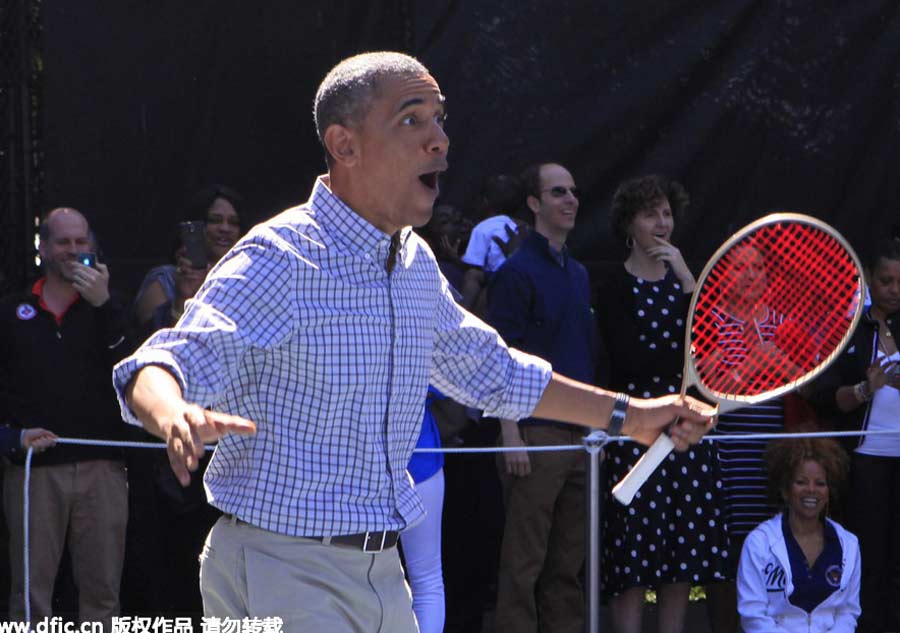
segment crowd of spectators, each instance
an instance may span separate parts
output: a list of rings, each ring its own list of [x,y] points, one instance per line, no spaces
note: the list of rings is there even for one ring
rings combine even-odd
[[[203,188],[189,202],[183,219],[202,224],[205,260],[200,266],[183,241],[173,239],[170,261],[149,271],[131,303],[109,293],[110,272],[101,259],[81,257],[100,252],[86,217],[72,208],[53,209],[39,226],[43,276],[30,288],[0,301],[0,422],[0,449],[5,459],[3,502],[10,538],[10,619],[23,620],[23,454],[34,447],[30,521],[43,527],[31,533],[31,607],[33,619],[61,610],[79,619],[109,622],[118,613],[200,617],[197,556],[219,512],[209,505],[199,477],[182,488],[162,451],[55,445],[57,437],[156,440],[120,420],[109,378],[111,366],[154,331],[174,325],[214,264],[241,238],[242,197],[226,186]],[[881,435],[846,444],[808,443],[766,452],[766,442],[708,442],[669,456],[628,508],[615,504],[608,493],[643,454],[635,444],[614,441],[605,447],[602,582],[615,633],[639,633],[647,590],[656,590],[659,632],[683,632],[690,587],[705,587],[713,633],[759,630],[803,612],[832,621],[833,631],[854,631],[862,603],[861,632],[900,630],[900,578],[896,538],[898,436]],[[683,185],[662,175],[646,175],[622,183],[611,202],[610,227],[627,248],[626,260],[595,279],[569,254],[565,241],[575,226],[580,196],[571,173],[562,165],[542,162],[517,175],[487,177],[472,213],[447,203],[437,204],[430,222],[420,229],[459,303],[495,327],[508,344],[545,358],[562,374],[644,398],[676,392],[681,387],[685,321],[695,277],[672,236],[690,201]],[[414,459],[409,466],[430,516],[400,538],[422,631],[477,632],[491,609],[497,631],[579,631],[583,629],[584,465],[582,454],[509,452],[497,457],[453,455]],[[819,414],[812,428],[891,429],[900,415],[900,356],[896,342],[900,304],[900,241],[878,242],[866,266],[871,302],[848,351],[807,394]],[[432,389],[428,393],[420,446],[522,447],[578,444],[587,430],[552,420],[495,420],[466,409]],[[747,292],[728,303],[721,330],[722,345],[739,354],[742,322],[755,321],[759,337],[772,336],[782,317]],[[721,416],[720,434],[782,431],[786,407],[778,400]],[[764,576],[768,540],[783,548],[781,585]],[[824,517],[841,509],[827,502],[841,491],[848,455],[850,484],[840,524]],[[803,488],[810,481],[825,487],[824,498]],[[821,575],[804,584],[797,579],[800,570]]]

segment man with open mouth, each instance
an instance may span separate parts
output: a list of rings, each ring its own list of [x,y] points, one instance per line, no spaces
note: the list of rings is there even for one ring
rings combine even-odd
[[[367,53],[344,60],[331,70],[318,89],[314,108],[318,134],[325,151],[328,174],[317,179],[309,200],[252,229],[216,266],[175,327],[157,333],[115,369],[114,378],[124,417],[166,440],[171,466],[186,486],[207,441],[220,440],[204,477],[209,501],[226,515],[211,530],[201,560],[200,585],[207,617],[280,617],[285,631],[417,631],[396,548],[398,533],[418,520],[424,511],[405,471],[419,432],[428,382],[456,400],[502,418],[543,417],[606,429],[614,410],[615,394],[556,375],[545,360],[508,348],[496,332],[456,304],[429,248],[411,229],[427,223],[439,191],[439,175],[447,169],[448,137],[444,130],[445,100],[436,81],[418,61],[399,53]],[[617,424],[625,432],[649,444],[673,418],[681,418],[671,435],[680,449],[698,441],[713,423],[712,410],[696,400],[671,399],[618,401]]]

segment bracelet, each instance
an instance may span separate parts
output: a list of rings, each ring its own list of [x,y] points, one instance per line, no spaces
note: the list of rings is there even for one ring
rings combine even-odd
[[[609,437],[615,437],[621,435],[622,428],[625,421],[628,405],[630,399],[628,395],[621,393],[615,393],[615,401],[606,432]]]
[[[869,388],[868,381],[865,380],[853,385],[853,393],[855,398],[861,403],[871,400],[873,395]]]

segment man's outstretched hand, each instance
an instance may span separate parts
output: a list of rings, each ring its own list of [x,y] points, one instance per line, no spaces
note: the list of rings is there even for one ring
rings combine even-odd
[[[253,435],[256,431],[256,424],[248,419],[233,415],[204,409],[197,405],[185,404],[165,428],[165,437],[169,461],[173,471],[182,486],[189,486],[191,473],[197,470],[200,461],[205,451],[205,443],[214,442],[228,434]]]
[[[669,433],[677,451],[685,451],[690,445],[698,443],[707,432],[713,428],[716,422],[717,408],[707,404],[690,396],[682,396],[674,394],[652,399],[631,399],[627,410],[623,433],[646,445],[652,444],[661,433],[672,423]]]
[[[167,454],[174,473],[183,486],[189,485],[192,472],[196,471],[205,450],[204,443],[216,441],[230,433],[249,435],[256,433],[256,423],[238,416],[204,409],[198,405],[186,402],[182,397],[182,391],[173,374],[161,366],[149,365],[139,370],[125,389],[125,397],[129,406],[147,431],[165,440],[167,445]]]

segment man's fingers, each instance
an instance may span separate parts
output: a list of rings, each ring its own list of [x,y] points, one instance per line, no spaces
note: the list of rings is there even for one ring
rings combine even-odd
[[[205,451],[204,442],[217,437],[208,437],[215,434],[215,428],[207,422],[204,410],[196,406],[190,406],[183,412],[184,420],[187,424],[187,429],[180,436],[183,447],[186,466],[191,470],[196,470],[198,464]]]
[[[179,417],[172,426],[167,444],[167,452],[172,470],[182,485],[186,487],[190,483],[191,472],[196,471],[205,452],[205,442],[214,441],[226,433],[255,433],[255,424],[240,417],[218,412],[208,411],[196,405],[190,405],[181,411]]]
[[[669,436],[672,440],[677,450],[681,451],[686,450],[689,446],[697,443],[705,434],[708,429],[707,425],[701,422],[693,422],[680,419],[669,429]]]
[[[685,451],[690,446],[692,442],[686,438],[684,433],[676,424],[669,433],[669,436],[673,443],[676,451],[681,452]]]
[[[672,404],[675,409],[675,417],[681,418],[697,422],[713,422],[717,412],[717,407],[708,404],[688,396],[677,400]]]
[[[184,446],[180,438],[171,438],[168,444],[167,453],[172,471],[183,487],[189,486],[190,480],[190,472],[186,466]]]
[[[233,433],[243,435],[251,435],[256,433],[256,426],[255,422],[239,416],[215,411],[205,410],[204,413],[206,423],[215,429],[215,431],[219,437],[226,434]]]

